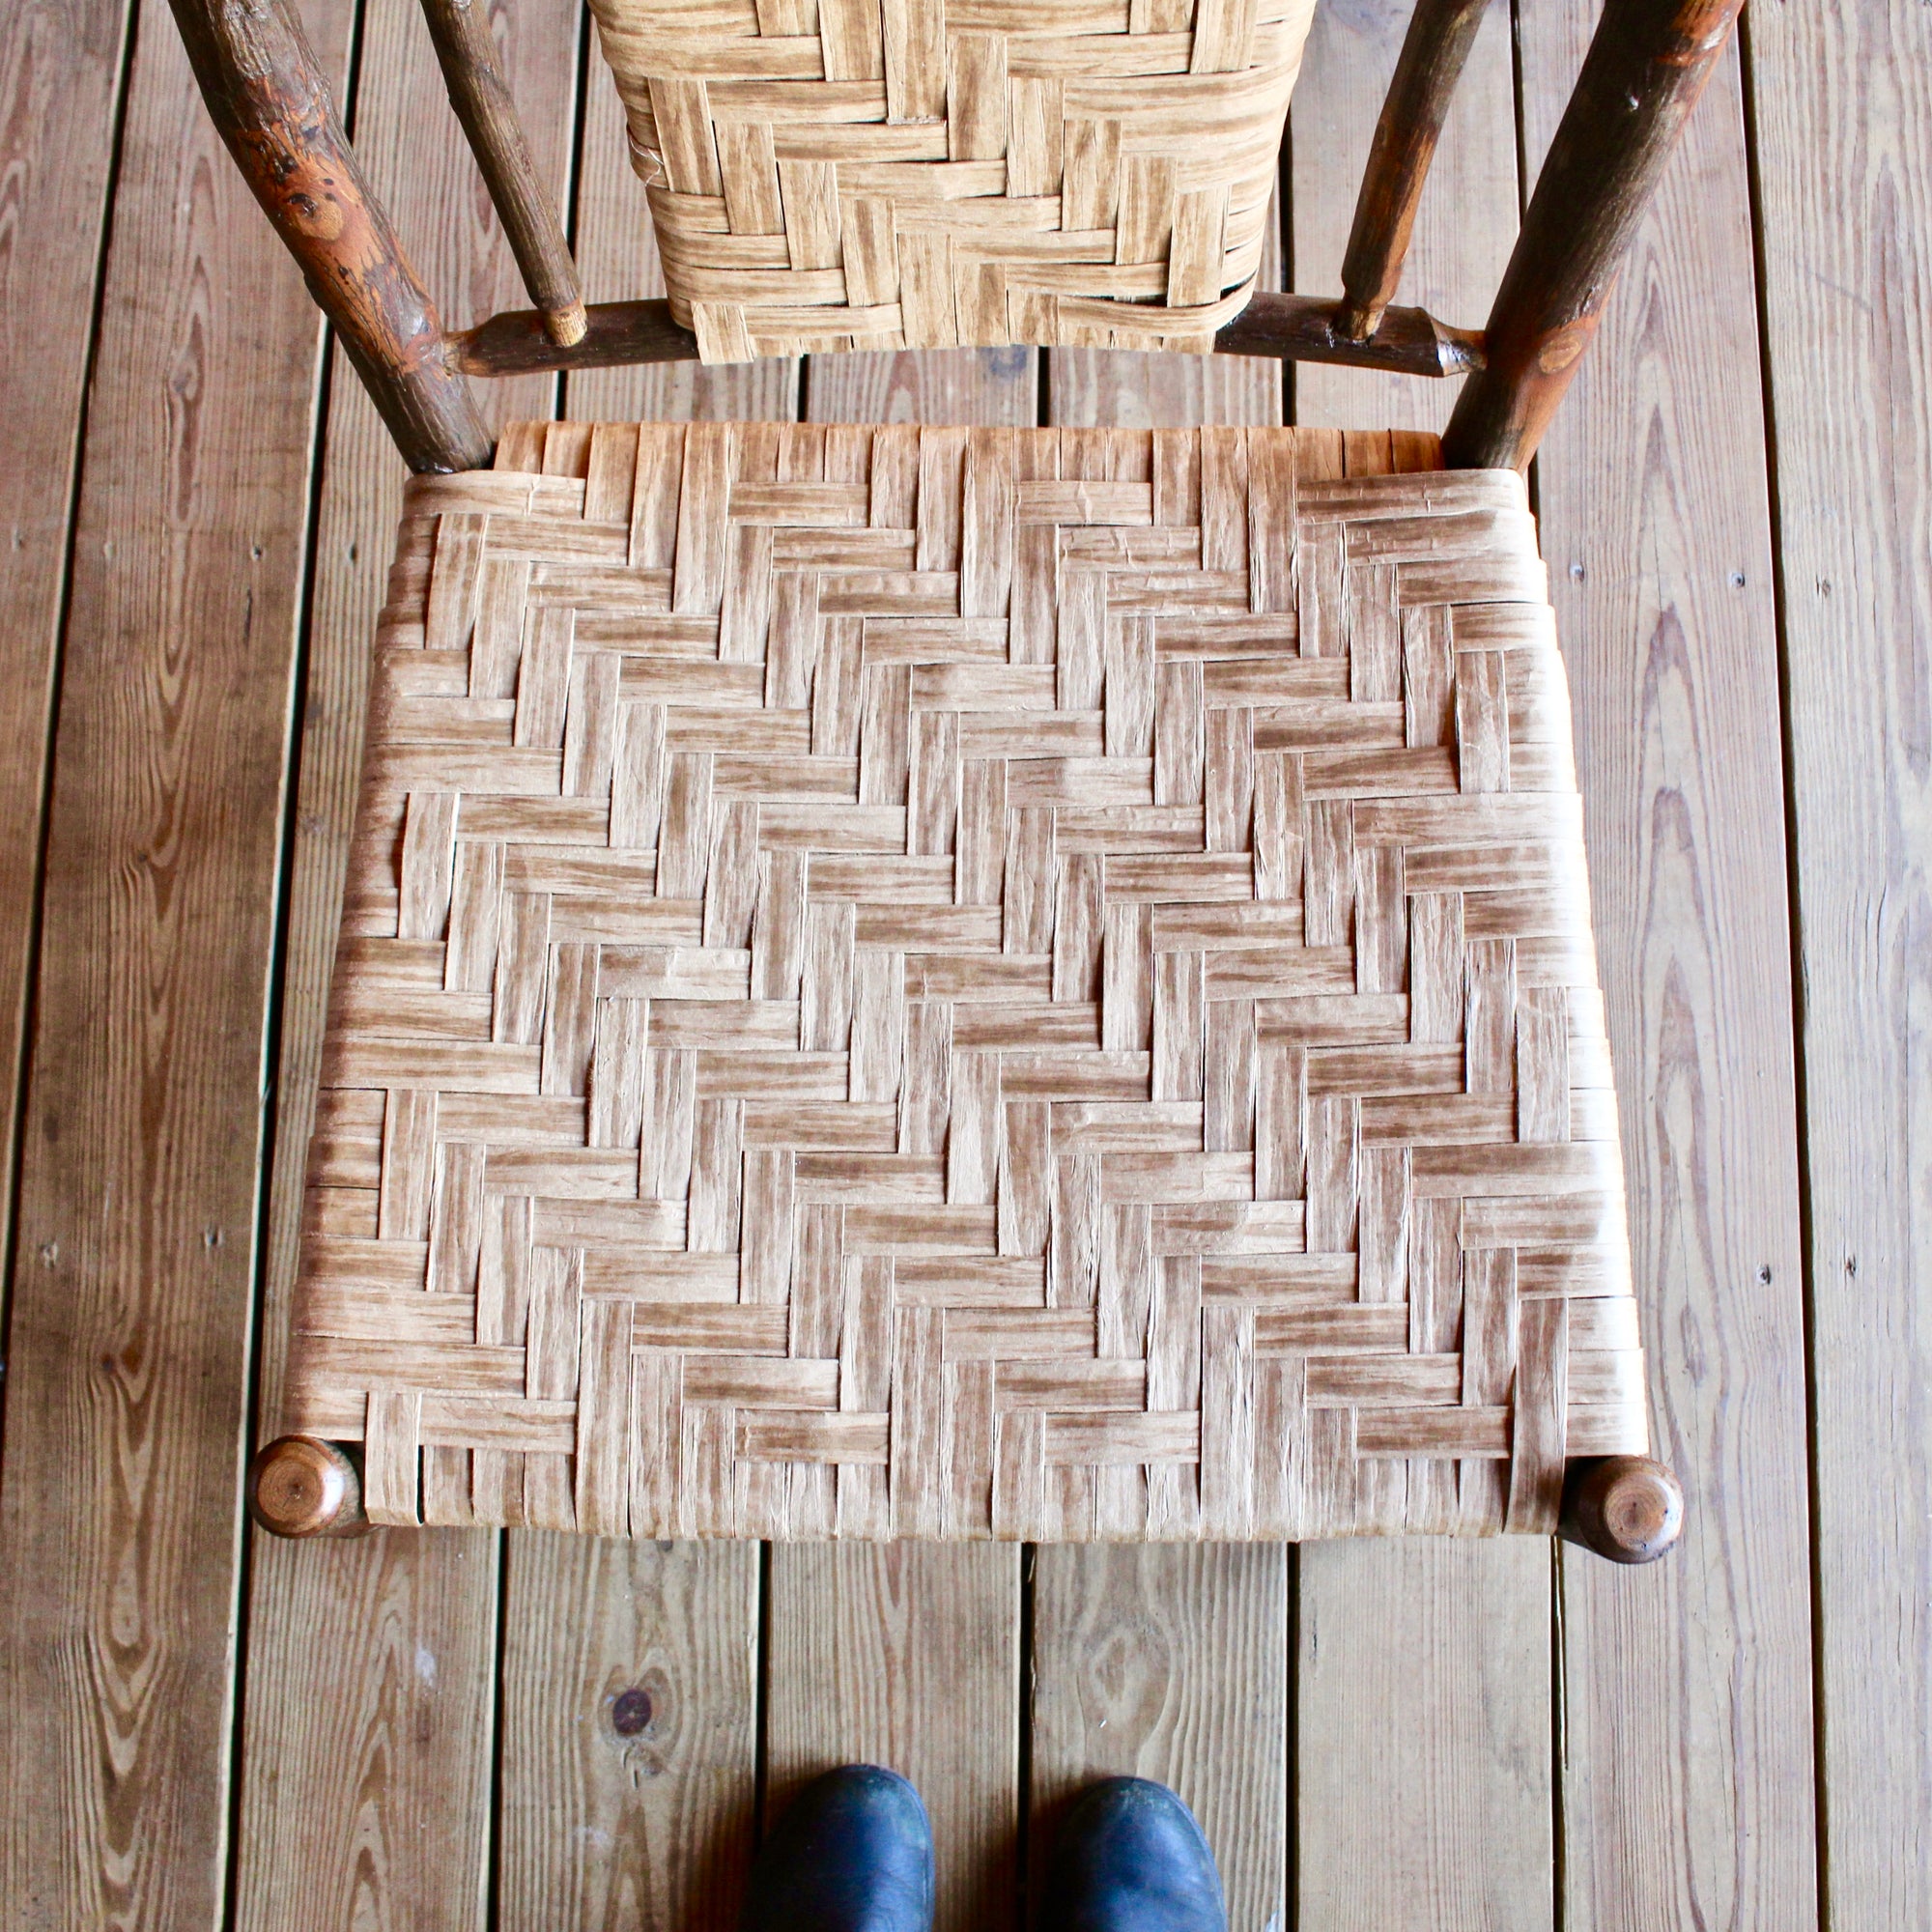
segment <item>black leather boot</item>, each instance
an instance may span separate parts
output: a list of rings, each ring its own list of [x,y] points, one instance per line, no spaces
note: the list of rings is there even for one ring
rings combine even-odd
[[[1114,1777],[1088,1787],[1067,1810],[1058,1833],[1038,1920],[1042,1932],[1228,1932],[1222,1887],[1210,1849],[1190,1811],[1168,1787],[1141,1778]]]
[[[803,1789],[759,1849],[750,1876],[738,1932],[930,1932],[934,1908],[934,1861],[929,1821],[916,1789],[903,1777],[879,1766],[848,1765],[823,1775]]]

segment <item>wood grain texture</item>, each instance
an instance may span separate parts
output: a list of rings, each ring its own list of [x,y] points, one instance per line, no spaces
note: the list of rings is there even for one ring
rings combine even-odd
[[[59,713],[31,1082],[21,1150],[19,1236],[32,1262],[16,1278],[10,1326],[0,1570],[15,1583],[1,1594],[0,1921],[25,1927],[213,1923],[222,1900],[240,1488],[254,1263],[261,1078],[319,327],[307,298],[202,115],[166,11],[143,9],[122,148],[124,174],[88,429]],[[313,17],[324,60],[340,66],[349,10],[331,5]]]
[[[1551,1733],[1550,1565],[1546,1548],[1517,1539],[1451,1549],[1411,1538],[1381,1545],[1304,1545],[1295,1571],[1302,1657],[1295,1690],[1297,1886],[1301,1923],[1367,1931],[1392,1924],[1548,1926],[1552,1919],[1548,1743]],[[1479,31],[1424,192],[1401,295],[1451,319],[1482,315],[1512,242],[1517,209],[1515,118],[1506,14],[1495,8]],[[1339,273],[1362,165],[1406,27],[1406,8],[1378,3],[1318,15],[1293,127],[1292,254],[1300,282],[1330,287]],[[1308,366],[1295,370],[1295,420],[1312,426],[1438,428],[1453,403],[1453,384]],[[1378,1670],[1364,1651],[1371,1641],[1391,1661]],[[1318,1647],[1351,1645],[1325,1666]]]
[[[73,5],[35,1],[12,8],[0,24],[0,178],[6,181],[5,241],[0,241],[0,445],[35,458],[5,465],[0,483],[0,634],[10,641],[0,661],[0,1173],[14,1173],[16,1108],[31,974],[52,696],[83,393],[105,229],[113,127],[124,76],[128,0]],[[0,1255],[12,1255],[12,1188],[0,1200]],[[5,1315],[5,1269],[0,1267],[0,1315]]]
[[[1209,1546],[1189,1548],[1042,1547],[1036,1559],[1032,1658],[1030,1871],[1042,1871],[1058,1808],[1097,1776],[1131,1774],[1164,1782],[1179,1794],[1203,1827],[1222,1875],[1232,1932],[1261,1932],[1283,1923],[1286,1905],[1288,1717],[1287,1552],[1283,1545]]]
[[[238,1848],[237,1922],[247,1927],[366,1927],[426,1932],[483,1923],[490,1817],[497,1571],[496,1539],[469,1531],[375,1531],[356,1539],[297,1545],[263,1535],[254,1542],[243,1823]]]
[[[1803,1326],[1776,636],[1746,173],[1736,55],[1729,53],[1690,127],[1585,367],[1539,459],[1543,542],[1571,675],[1600,956],[1621,1096],[1636,1288],[1648,1345],[1658,1450],[1687,1488],[1687,1534],[1668,1563],[1631,1573],[1565,1548],[1561,1556],[1567,1760],[1563,1804],[1568,1928],[1797,1927],[1814,1922],[1811,1646],[1806,1564]],[[1587,32],[1588,7],[1547,8],[1523,24],[1527,152],[1533,158],[1549,136]]]
[[[1012,1897],[1020,1710],[1018,1633],[1020,1549],[1013,1545],[778,1545],[771,1551],[766,1748],[768,1772],[767,1823],[776,1822],[801,1782],[848,1761],[877,1763],[898,1772],[918,1786],[931,1818],[938,1873],[937,1932],[956,1932],[1009,1923]]]
[[[1036,421],[1037,351],[1011,346],[987,350],[963,349],[918,352],[868,352],[808,358],[808,419],[818,422],[920,422],[931,424],[1018,424]]]
[[[552,1926],[728,1927],[733,1921],[754,1824],[758,1551],[751,1543],[625,1544],[530,1532],[515,1539],[508,1566],[497,1921],[505,1928]],[[799,364],[778,361],[730,368],[641,367],[568,377],[571,410],[663,418],[787,418],[795,413]],[[633,263],[646,209],[626,154],[620,108],[601,66],[591,63],[576,221],[580,263],[593,295],[613,265]],[[618,1732],[616,1697],[636,1689],[650,1698],[650,1713],[637,1731]],[[577,1821],[571,1830],[556,1829],[560,1806]],[[640,1715],[634,1701],[622,1715],[627,1727]]]
[[[920,1788],[933,1822],[939,1880],[938,1927],[944,1932],[1006,1923],[1010,1916],[1018,1804],[1020,1549],[1013,1545],[775,1546],[771,1550],[765,1727],[768,1826],[803,1779],[846,1761],[877,1761],[900,1772]],[[808,412],[812,420],[861,420],[883,386],[923,422],[1032,422],[1035,397],[1031,365],[992,351],[954,355],[815,358],[807,364]]]
[[[480,1924],[491,1831],[488,1809],[498,1538],[483,1530],[418,1537],[381,1531],[327,1551],[266,1545],[251,1573],[249,1626],[307,1659],[301,1673],[275,1667],[280,1649],[251,1642],[243,1716],[243,1828],[238,1846],[238,1889],[250,1928],[312,1928],[311,1910],[366,1838],[386,1848],[355,1898],[364,1922],[378,1926],[465,1927]],[[281,1054],[261,1342],[261,1414],[272,1419],[280,1400],[306,1152],[364,725],[370,651],[407,471],[352,370],[338,357],[331,387],[316,559],[282,986]],[[516,300],[521,279],[447,105],[429,39],[409,0],[384,0],[366,14],[357,147],[433,291],[458,315]],[[471,1662],[439,1673],[431,1746],[398,1757],[384,1754],[376,1736],[358,1752],[312,1720],[318,1684],[358,1711],[371,1640],[337,1605],[382,1601],[402,1652]],[[572,10],[546,0],[504,17],[505,65],[525,98],[541,163],[563,179],[575,85]],[[541,377],[478,387],[489,420],[549,413],[555,383]],[[371,1784],[361,1766],[373,1751],[387,1775]]]
[[[1932,1378],[1932,1163],[1928,1163],[1926,929],[1932,915],[1932,802],[1925,758],[1932,641],[1932,111],[1922,78],[1932,68],[1932,12],[1911,5],[1754,10],[1748,25],[1782,581],[1802,974],[1824,1775],[1827,1919],[1838,1927],[1932,1922],[1932,1863],[1910,1853],[1932,1807],[1932,1435],[1924,1399]]]
[[[1346,1577],[1325,1560],[1341,1553],[1335,1546],[1304,1547],[1296,1657],[1296,1835],[1299,1924],[1325,1928],[1529,1928],[1553,1923],[1552,1761],[1547,1674],[1548,1592],[1530,1588],[1514,1545],[1406,1539],[1350,1546]],[[1523,1542],[1520,1554],[1548,1568],[1548,1548]]]
[[[758,1550],[751,1542],[635,1543],[527,1531],[511,1538],[504,1582],[519,1612],[506,1619],[503,1665],[503,1761],[497,1923],[508,1932],[547,1932],[555,1926],[727,1929],[734,1921],[754,1832]]]

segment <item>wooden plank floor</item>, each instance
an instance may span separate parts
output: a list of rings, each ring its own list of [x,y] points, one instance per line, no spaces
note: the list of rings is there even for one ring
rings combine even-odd
[[[364,685],[403,469],[206,124],[161,0],[24,0],[0,23],[0,1926],[340,1929],[728,1928],[750,1846],[812,1769],[858,1754],[898,1765],[924,1786],[942,1846],[942,1926],[1018,1928],[1061,1800],[1094,1773],[1131,1768],[1182,1789],[1219,1849],[1240,1932],[1703,1932],[1932,1925],[1932,1264],[1931,1223],[1932,902],[1932,10],[1906,0],[1755,6],[1698,115],[1534,482],[1572,684],[1660,1439],[1692,1497],[1685,1548],[1658,1569],[1629,1574],[1534,1542],[1138,1551],[656,1546],[457,1528],[305,1548],[252,1538],[237,1507],[252,1414],[274,1395]],[[1435,426],[1442,389],[1326,371],[1012,351],[527,379],[485,392],[494,415]],[[419,267],[456,321],[522,299],[410,0],[308,0],[308,28]],[[1410,288],[1439,313],[1476,323],[1590,26],[1592,0],[1539,0],[1485,26],[1419,229]],[[492,14],[540,159],[568,206],[592,299],[650,291],[657,270],[613,98],[570,0],[522,0]],[[1407,8],[1352,0],[1320,16],[1285,161],[1281,257],[1302,290],[1332,288],[1359,162]]]

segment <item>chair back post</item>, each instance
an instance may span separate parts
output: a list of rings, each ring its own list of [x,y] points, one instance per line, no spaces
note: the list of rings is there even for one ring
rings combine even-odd
[[[210,114],[246,182],[303,271],[313,298],[328,317],[405,459],[416,471],[451,471],[487,466],[494,446],[463,377],[450,366],[440,318],[354,156],[327,83],[289,0],[171,0],[172,10]]]
[[[564,348],[582,340],[586,324],[580,279],[558,214],[539,174],[511,93],[501,71],[486,10],[474,0],[421,0],[421,6],[454,111],[475,157],[532,301],[542,315],[548,339]]]
[[[1397,290],[1429,170],[1457,86],[1490,0],[1417,0],[1374,134],[1342,270],[1344,297],[1335,313],[1335,334],[1351,341],[1365,341],[1376,335]]]
[[[1741,10],[1741,0],[1608,0],[1533,193],[1485,332],[1485,365],[1464,384],[1443,439],[1443,458],[1451,469],[1526,468],[1594,335],[1634,233]]]

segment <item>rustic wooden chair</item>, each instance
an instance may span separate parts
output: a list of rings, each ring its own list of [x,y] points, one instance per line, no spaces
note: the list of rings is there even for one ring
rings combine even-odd
[[[250,1480],[257,1520],[291,1536],[417,1521],[526,1522],[611,1534],[1185,1539],[1555,1529],[1618,1561],[1648,1561],[1678,1537],[1682,1492],[1650,1458],[1615,1111],[1589,918],[1566,689],[1521,475],[1591,337],[1631,235],[1733,21],[1739,0],[1608,0],[1483,332],[1392,304],[1427,166],[1486,0],[1419,0],[1363,181],[1338,300],[1253,291],[1306,0],[776,0],[665,11],[660,0],[592,0],[657,227],[669,298],[585,307],[563,235],[469,0],[423,0],[446,80],[536,307],[446,332],[364,180],[289,0],[173,0],[208,106],[413,469],[377,647],[369,734],[314,1137],[287,1414]],[[515,425],[493,448],[469,379],[646,361],[1016,341],[1255,355],[1466,379],[1443,439],[1259,429],[1149,433],[776,425]]]

